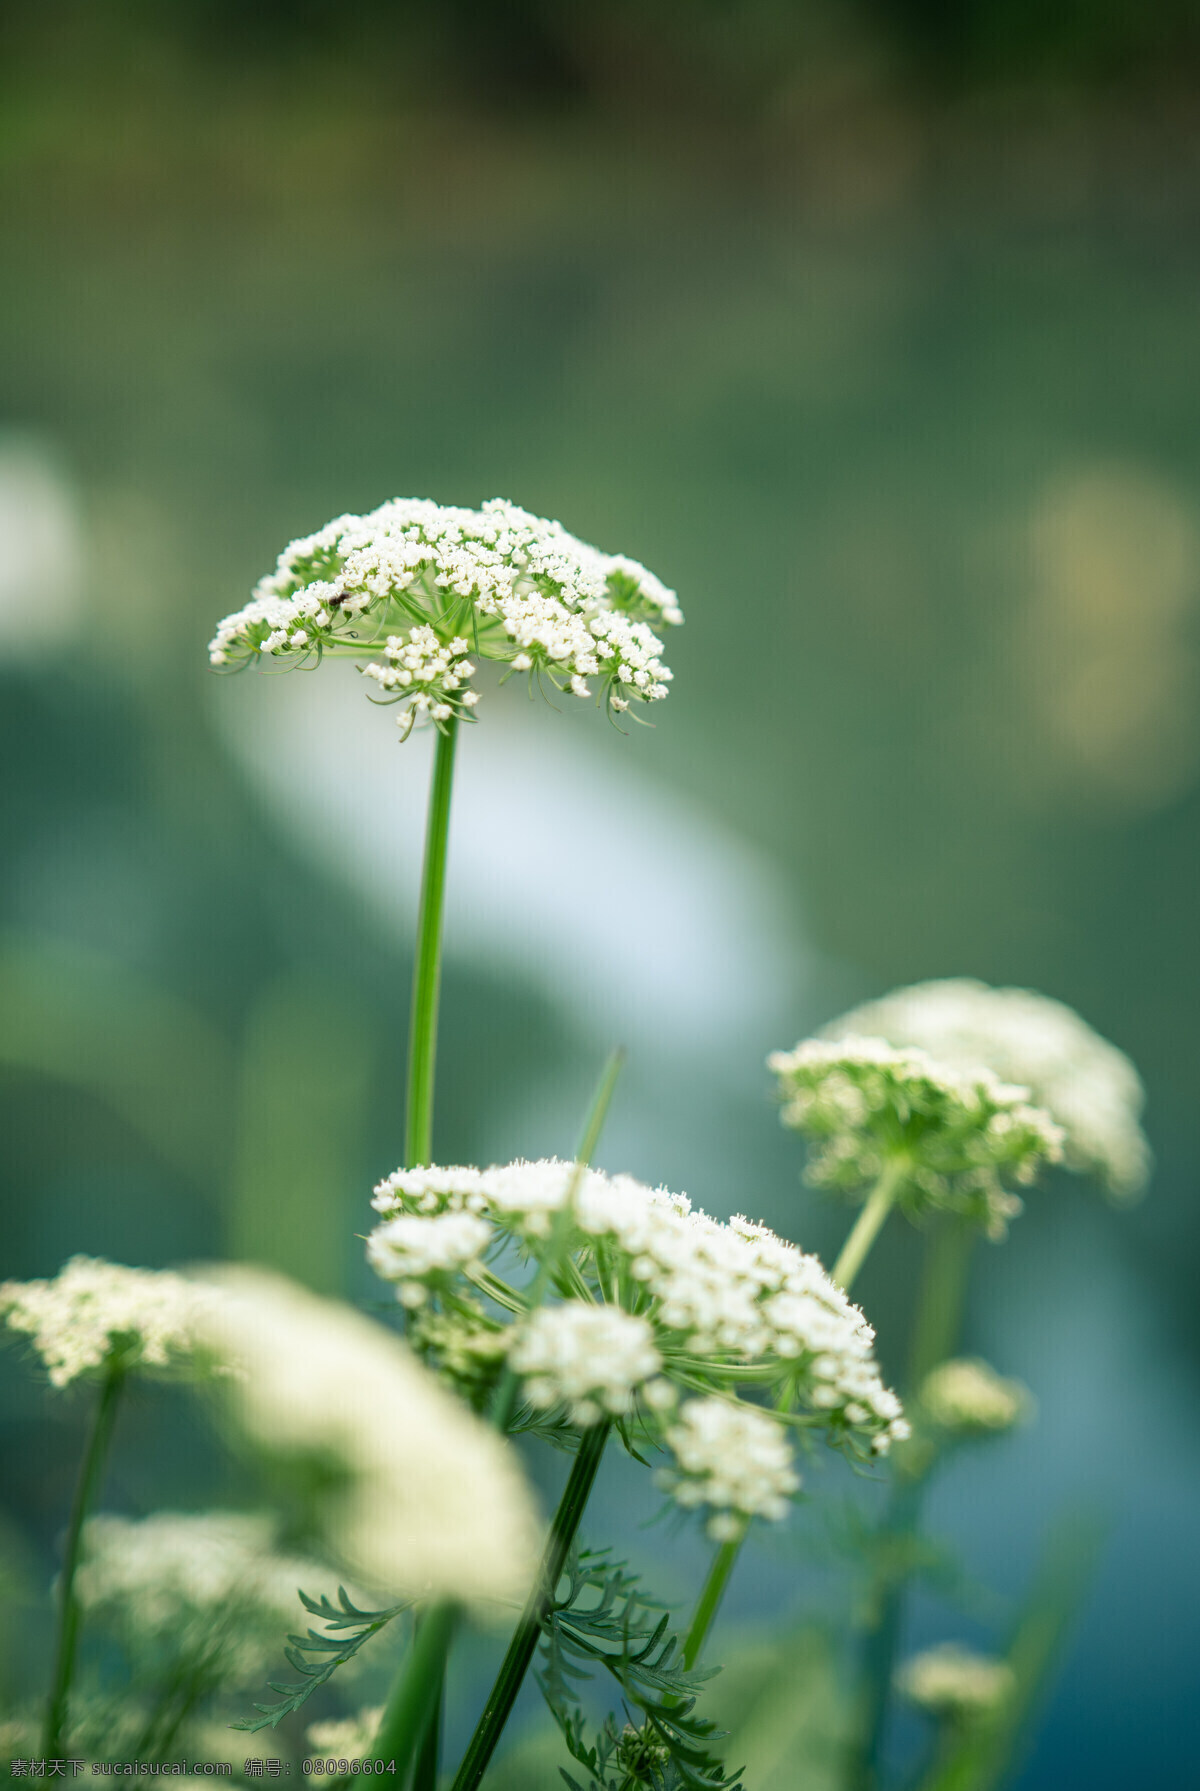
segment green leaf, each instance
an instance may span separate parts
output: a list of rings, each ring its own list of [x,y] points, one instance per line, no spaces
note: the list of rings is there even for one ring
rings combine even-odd
[[[582,1551],[568,1564],[566,1596],[554,1603],[543,1624],[544,1663],[538,1679],[571,1755],[591,1775],[588,1787],[580,1786],[564,1771],[565,1782],[575,1791],[740,1791],[741,1773],[728,1774],[710,1747],[724,1732],[695,1712],[696,1695],[717,1669],[685,1670],[680,1641],[662,1604],[642,1590],[639,1578],[603,1552]],[[574,1688],[578,1681],[592,1678],[597,1670],[610,1675],[620,1687],[628,1720],[621,1728],[611,1714],[591,1740]]]
[[[372,1637],[412,1604],[410,1599],[381,1611],[359,1611],[349,1599],[343,1586],[338,1589],[339,1605],[334,1605],[325,1594],[316,1601],[300,1590],[298,1595],[307,1611],[321,1620],[330,1629],[354,1632],[335,1637],[308,1629],[304,1635],[289,1635],[285,1656],[302,1678],[294,1683],[269,1682],[269,1688],[281,1695],[278,1704],[255,1704],[260,1717],[243,1719],[230,1725],[235,1730],[254,1732],[277,1725],[284,1717],[299,1709],[311,1694],[322,1685]],[[311,1665],[305,1658],[305,1654],[327,1655],[320,1665]]]

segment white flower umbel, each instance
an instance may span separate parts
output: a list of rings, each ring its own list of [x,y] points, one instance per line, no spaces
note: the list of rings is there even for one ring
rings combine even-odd
[[[1007,1430],[1032,1414],[1033,1396],[1021,1382],[1001,1377],[985,1361],[975,1358],[955,1358],[943,1362],[926,1377],[920,1388],[919,1401],[923,1416],[938,1428],[950,1433],[971,1434],[997,1433]]]
[[[549,1160],[481,1169],[468,1166],[398,1170],[377,1186],[373,1204],[387,1218],[376,1238],[401,1215],[435,1228],[445,1215],[471,1215],[491,1225],[497,1246],[507,1240],[536,1255],[574,1184],[573,1220],[562,1242],[584,1284],[597,1300],[648,1320],[665,1379],[689,1391],[736,1384],[743,1370],[781,1387],[829,1427],[832,1438],[856,1435],[877,1454],[909,1433],[896,1395],[883,1385],[873,1356],[873,1330],[816,1259],[762,1226],[740,1217],[723,1223],[692,1207],[686,1195],[646,1187],[632,1179]],[[483,1275],[474,1283],[485,1295],[491,1287],[504,1294],[503,1284]]]
[[[209,1686],[249,1683],[279,1657],[282,1635],[308,1622],[297,1591],[336,1598],[337,1576],[325,1565],[275,1552],[275,1519],[263,1514],[214,1511],[196,1514],[159,1512],[138,1521],[104,1514],[90,1519],[84,1528],[84,1560],[75,1577],[75,1594],[86,1613],[106,1619],[137,1655],[159,1666],[187,1661],[189,1672]]]
[[[1121,1051],[1100,1036],[1067,1005],[1025,989],[991,987],[977,980],[955,978],[927,982],[900,989],[850,1012],[823,1029],[825,1037],[878,1036],[897,1046],[919,1046],[943,1063],[960,1070],[983,1065],[1007,1081],[1027,1085],[1034,1099],[1065,1129],[1065,1161],[1069,1168],[1095,1174],[1115,1200],[1135,1199],[1145,1188],[1151,1164],[1150,1151],[1140,1124],[1145,1094],[1135,1067]]]
[[[376,1229],[368,1241],[367,1255],[371,1267],[383,1279],[397,1283],[399,1299],[409,1307],[421,1306],[428,1296],[428,1286],[470,1265],[476,1266],[493,1234],[488,1222],[472,1213],[451,1211],[428,1217],[401,1213]]]
[[[1016,1688],[1015,1674],[1007,1662],[974,1651],[958,1643],[943,1643],[912,1657],[897,1670],[894,1683],[903,1697],[932,1715],[958,1721],[967,1721],[996,1712],[1008,1702]]]
[[[605,1416],[624,1416],[632,1410],[634,1392],[658,1373],[663,1363],[654,1344],[654,1329],[646,1317],[631,1315],[617,1307],[574,1301],[537,1310],[516,1336],[509,1354],[510,1365],[525,1378],[525,1394],[532,1405],[543,1410],[565,1405],[572,1423],[586,1427]]]
[[[918,1048],[898,1048],[879,1038],[849,1036],[837,1040],[809,1039],[790,1051],[772,1053],[767,1063],[778,1079],[785,1124],[806,1134],[812,1146],[807,1178],[815,1185],[854,1195],[862,1195],[891,1166],[899,1178],[897,1199],[911,1214],[939,1208],[974,1218],[994,1237],[1002,1237],[1008,1220],[1021,1210],[1021,1202],[1007,1184],[1030,1185],[1042,1164],[1061,1159],[1064,1133],[1047,1112],[1032,1105],[1028,1088],[1004,1084],[985,1068],[961,1071],[939,1062]]]
[[[226,1297],[213,1308],[212,1341],[240,1372],[228,1382],[238,1419],[258,1444],[281,1455],[338,1464],[324,1513],[331,1544],[365,1582],[403,1595],[448,1597],[474,1604],[521,1595],[532,1577],[538,1529],[530,1495],[511,1448],[442,1388],[395,1335],[344,1305],[320,1298],[266,1271],[237,1268],[213,1272]]]
[[[365,516],[341,516],[314,535],[291,543],[243,609],[222,621],[210,645],[210,661],[220,669],[269,660],[281,666],[312,664],[329,655],[356,657],[387,700],[399,704],[402,732],[423,716],[440,725],[469,715],[478,697],[470,683],[477,657],[498,661],[516,671],[546,675],[558,688],[585,699],[592,694],[591,678],[614,711],[665,698],[671,678],[655,628],[683,622],[675,594],[636,561],[603,553],[550,522],[498,498],[473,511],[418,499],[393,499]]]
[[[13,1332],[26,1334],[45,1365],[52,1385],[60,1388],[117,1360],[122,1370],[197,1375],[219,1370],[219,1363],[207,1341],[209,1315],[219,1296],[173,1273],[132,1268],[78,1255],[70,1260],[54,1279],[0,1283],[0,1314]]]
[[[727,1542],[738,1540],[753,1517],[779,1521],[786,1515],[790,1498],[800,1486],[787,1436],[780,1422],[759,1408],[715,1397],[688,1400],[680,1409],[677,1421],[667,1429],[665,1439],[675,1457],[676,1468],[660,1470],[657,1480],[685,1508],[707,1507],[711,1512],[706,1529],[714,1541]]]

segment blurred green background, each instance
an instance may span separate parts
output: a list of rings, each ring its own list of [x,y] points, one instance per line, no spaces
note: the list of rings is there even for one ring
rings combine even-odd
[[[50,0],[1,6],[0,728],[4,747],[0,1050],[6,1275],[50,1274],[75,1250],[153,1265],[225,1253],[274,1261],[318,1287],[376,1298],[358,1258],[370,1183],[398,1160],[410,931],[426,759],[342,677],[216,680],[204,643],[290,537],[399,493],[472,504],[501,493],[655,569],[683,599],[672,699],[632,737],[489,690],[463,747],[442,1042],[437,1151],[451,1161],[570,1150],[592,1078],[614,1038],[632,1052],[601,1159],[687,1191],[716,1212],[747,1210],[828,1252],[846,1221],[798,1189],[798,1153],[772,1115],[762,1057],[865,995],[936,974],[1034,986],[1071,1003],[1140,1064],[1160,1170],[1146,1206],[1116,1217],[1083,1188],[1052,1185],[980,1268],[969,1342],[1038,1391],[1041,1423],[948,1478],[935,1512],[982,1578],[1018,1593],[1054,1507],[1086,1496],[1113,1525],[1098,1579],[1020,1785],[1191,1783],[1200,1578],[1193,1513],[1200,1454],[1196,1057],[1200,809],[1200,6],[817,0],[234,4],[234,0]],[[65,1507],[79,1425],[8,1358],[0,1385],[9,1578],[41,1596]],[[220,1473],[172,1406],[151,1400],[134,1415],[113,1497],[134,1510],[214,1496]],[[801,1609],[807,1594],[764,1544],[728,1600],[727,1633]],[[863,1303],[898,1358],[916,1255],[897,1235],[863,1276]],[[597,1518],[649,1555],[631,1482],[614,1469]],[[930,1599],[914,1609],[913,1642],[940,1638],[948,1621]]]

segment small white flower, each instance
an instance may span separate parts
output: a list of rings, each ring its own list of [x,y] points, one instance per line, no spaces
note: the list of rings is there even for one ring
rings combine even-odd
[[[488,1222],[474,1214],[460,1211],[434,1215],[400,1214],[375,1229],[368,1241],[367,1256],[371,1267],[384,1279],[400,1283],[401,1298],[413,1284],[446,1275],[478,1262],[492,1235]],[[405,1303],[422,1304],[420,1299]]]
[[[972,1433],[1000,1432],[1012,1427],[1030,1414],[1033,1403],[1032,1395],[1021,1382],[1000,1377],[985,1361],[974,1358],[957,1358],[943,1362],[927,1376],[920,1389],[919,1402],[926,1417],[936,1426],[949,1432]]]
[[[512,1368],[526,1378],[526,1394],[532,1404],[544,1410],[564,1403],[573,1421],[583,1426],[597,1422],[602,1415],[622,1416],[631,1412],[635,1391],[659,1372],[661,1365],[651,1324],[643,1317],[631,1315],[616,1307],[573,1301],[538,1309],[517,1333],[508,1355]]]
[[[791,1448],[782,1424],[759,1408],[714,1397],[688,1400],[680,1409],[677,1422],[666,1431],[666,1440],[675,1455],[676,1468],[660,1471],[659,1482],[684,1508],[711,1507],[708,1531],[715,1541],[737,1540],[750,1518],[760,1516],[777,1522],[786,1515],[790,1498],[802,1484],[794,1468]]]
[[[655,628],[683,622],[675,594],[636,561],[605,554],[505,500],[491,500],[478,511],[398,498],[363,516],[341,516],[314,535],[292,543],[243,609],[222,620],[209,647],[213,666],[233,668],[259,654],[288,652],[306,660],[313,646],[326,655],[355,657],[391,701],[403,702],[408,724],[426,714],[439,726],[473,708],[475,693],[462,688],[476,668],[464,658],[468,650],[521,671],[538,670],[580,699],[590,696],[589,676],[601,677],[613,707],[665,699],[671,678]]]
[[[124,1370],[197,1373],[220,1372],[220,1364],[206,1345],[207,1321],[220,1296],[173,1273],[132,1268],[78,1255],[70,1260],[53,1280],[0,1283],[0,1313],[11,1330],[28,1335],[47,1368],[52,1386],[62,1388],[80,1376],[100,1370],[116,1354]]]
[[[1016,1689],[1015,1673],[1006,1661],[980,1654],[957,1643],[944,1643],[911,1658],[896,1672],[896,1687],[907,1700],[934,1715],[965,1721],[996,1711],[1010,1700]]]
[[[1031,1104],[1029,1089],[1003,1083],[987,1068],[960,1070],[937,1061],[918,1047],[897,1048],[882,1038],[808,1039],[791,1051],[771,1053],[767,1064],[779,1080],[783,1123],[806,1134],[812,1145],[807,1177],[816,1185],[861,1196],[891,1162],[904,1168],[899,1200],[910,1212],[941,1208],[977,1219],[993,1237],[1003,1237],[1007,1221],[1022,1209],[1020,1200],[1006,1183],[1032,1183],[1042,1163],[1061,1159],[1064,1133],[1047,1112]]]

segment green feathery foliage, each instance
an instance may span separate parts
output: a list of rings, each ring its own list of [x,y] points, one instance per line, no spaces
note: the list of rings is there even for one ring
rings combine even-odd
[[[586,1788],[563,1769],[563,1778],[574,1791],[741,1791],[740,1771],[729,1775],[709,1747],[725,1733],[694,1712],[697,1692],[720,1669],[684,1670],[680,1640],[670,1629],[667,1610],[641,1589],[639,1577],[609,1558],[609,1551],[582,1551],[568,1564],[566,1596],[553,1604],[543,1624],[544,1663],[538,1679],[571,1755],[590,1775]],[[640,1717],[620,1729],[611,1714],[590,1742],[574,1684],[592,1677],[595,1666],[609,1673],[621,1688],[627,1713]]]
[[[285,1717],[301,1707],[314,1690],[331,1678],[336,1669],[353,1657],[363,1645],[412,1604],[410,1599],[380,1611],[361,1611],[351,1603],[344,1588],[339,1586],[337,1607],[324,1595],[316,1601],[300,1590],[298,1594],[306,1609],[333,1630],[355,1630],[351,1635],[319,1634],[311,1628],[302,1636],[290,1633],[284,1655],[303,1678],[295,1683],[269,1682],[270,1689],[282,1695],[279,1703],[254,1705],[261,1717],[244,1719],[231,1725],[233,1729],[255,1732],[267,1727],[274,1728]],[[306,1653],[327,1657],[314,1666],[304,1658]]]

